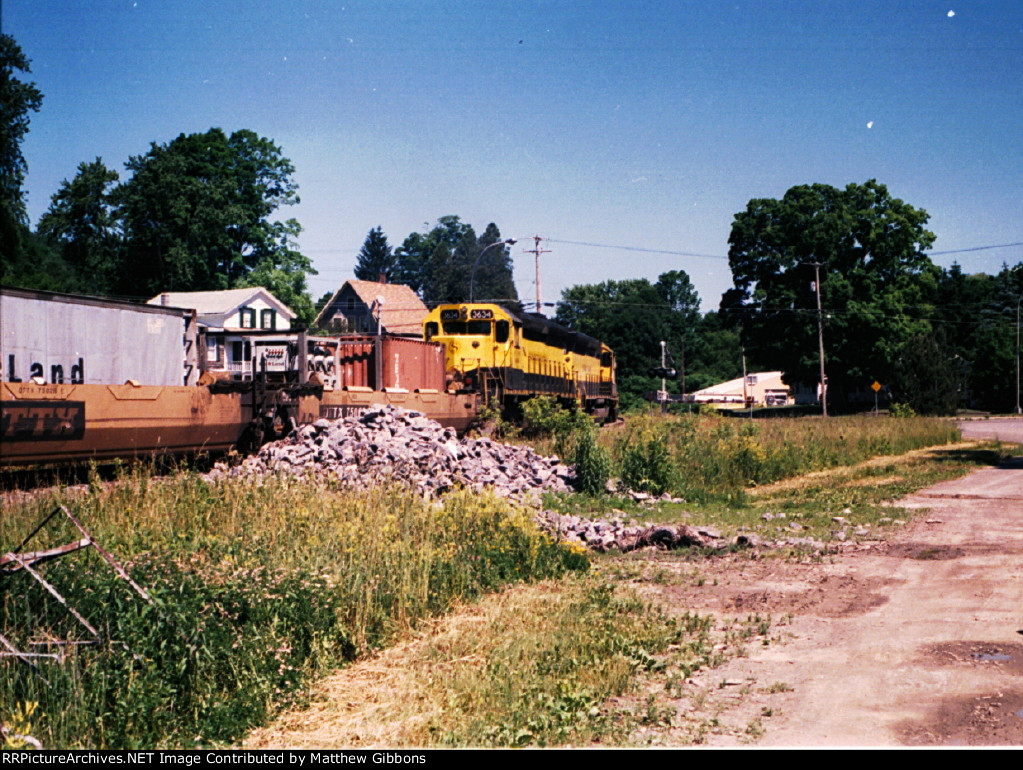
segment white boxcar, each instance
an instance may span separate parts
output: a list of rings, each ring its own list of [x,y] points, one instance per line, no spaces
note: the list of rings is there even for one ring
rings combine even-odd
[[[143,385],[194,385],[198,378],[195,314],[192,310],[41,291],[0,288],[0,368],[3,382],[30,382],[53,384],[122,384],[131,380]]]

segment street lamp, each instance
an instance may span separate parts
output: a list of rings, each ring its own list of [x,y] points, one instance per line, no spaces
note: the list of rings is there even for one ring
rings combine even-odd
[[[517,243],[517,239],[511,238],[505,240],[495,242],[485,247],[479,254],[474,262],[471,274],[470,283],[470,303],[474,302],[474,279],[476,270],[481,258],[487,251],[495,246],[500,245],[512,246]]]
[[[1023,295],[1020,295],[1017,304],[1017,317],[1016,340],[1016,394],[1015,413],[1018,415],[1023,414],[1023,410],[1021,410],[1020,397],[1020,306],[1023,301]]]

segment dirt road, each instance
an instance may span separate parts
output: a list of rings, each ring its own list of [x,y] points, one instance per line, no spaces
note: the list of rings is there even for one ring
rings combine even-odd
[[[1023,458],[923,490],[900,504],[927,510],[893,539],[838,556],[832,563],[809,565],[760,563],[737,574],[722,573],[714,590],[688,589],[675,600],[693,602],[696,610],[769,613],[781,638],[704,675],[703,684],[725,683],[743,691],[720,719],[748,729],[707,735],[710,745],[749,743],[765,746],[1023,745]]]
[[[964,439],[999,440],[1005,442],[1023,444],[1023,418],[994,418],[992,419],[964,420],[960,422],[960,428]]]

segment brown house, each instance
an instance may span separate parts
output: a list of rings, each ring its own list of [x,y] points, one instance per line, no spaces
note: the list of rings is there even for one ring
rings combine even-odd
[[[426,306],[409,286],[351,279],[345,282],[324,307],[313,323],[318,327],[339,333],[375,333],[379,331],[404,336],[420,338],[423,333],[423,322],[429,311]]]

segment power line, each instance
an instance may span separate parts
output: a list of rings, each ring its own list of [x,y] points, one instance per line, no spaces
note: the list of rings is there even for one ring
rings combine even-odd
[[[713,259],[728,259],[728,255],[713,254],[650,248],[646,247],[617,245],[546,238],[546,242],[553,243],[640,252]],[[948,250],[928,252],[930,256],[939,256],[1023,246],[1023,241],[999,244],[979,246]],[[348,253],[357,254],[360,249],[338,248],[319,248],[317,249],[302,249],[302,253],[313,254],[335,254]]]
[[[715,255],[678,251],[666,250],[632,246],[625,246],[563,240],[550,238],[546,239],[549,243],[555,243],[585,246],[597,248],[605,248],[650,253],[655,253],[679,256],[720,259],[728,259],[727,255]]]
[[[981,246],[961,249],[944,251],[932,252],[929,254],[933,256],[972,252],[986,250],[1023,246],[1023,242],[1016,242],[1012,243],[984,246]]]
[[[614,245],[589,242],[583,242],[548,238],[547,242],[602,248],[680,256],[719,259],[728,259],[728,255],[716,255],[682,251],[656,249],[643,247]],[[929,252],[928,256],[937,256],[1023,246],[1023,242],[1011,242],[1011,243],[988,245],[941,251]]]

